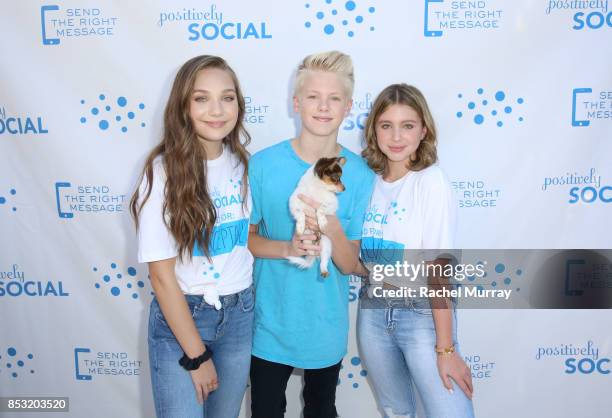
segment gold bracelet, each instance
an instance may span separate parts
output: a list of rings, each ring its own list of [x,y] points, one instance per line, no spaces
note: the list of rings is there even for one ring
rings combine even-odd
[[[456,346],[452,345],[448,348],[444,348],[442,349],[437,347],[437,344],[435,347],[435,352],[439,355],[449,355],[455,352],[455,347]]]

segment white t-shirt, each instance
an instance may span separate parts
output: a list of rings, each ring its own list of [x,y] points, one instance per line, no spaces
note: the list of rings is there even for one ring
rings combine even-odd
[[[451,187],[445,175],[438,165],[433,165],[423,170],[414,172],[410,171],[403,177],[393,182],[385,182],[381,175],[377,175],[372,196],[364,220],[361,244],[361,256],[364,261],[379,264],[393,264],[404,259],[403,250],[420,249],[426,250],[453,249],[456,224],[456,214]],[[419,256],[420,260],[431,261],[439,255],[439,251],[424,251]],[[392,279],[384,281],[400,286],[406,284],[396,282]]]
[[[244,209],[241,187],[244,169],[238,158],[225,147],[221,156],[216,159],[203,162],[207,167],[207,184],[210,195],[216,208],[217,218],[209,245],[209,250],[212,260],[211,264],[200,248],[194,248],[192,260],[184,255],[182,263],[177,257],[175,269],[176,276],[183,293],[193,295],[205,295],[210,288],[215,286],[219,295],[229,295],[240,291],[250,286],[252,282],[253,257],[247,247],[248,232],[251,203],[250,194],[247,194],[247,205]],[[153,162],[153,185],[151,193],[140,214],[138,236],[138,261],[142,263],[167,259],[178,256],[176,241],[164,223],[162,217],[162,209],[166,179],[162,158],[158,157]],[[145,175],[138,191],[142,200],[148,183]]]

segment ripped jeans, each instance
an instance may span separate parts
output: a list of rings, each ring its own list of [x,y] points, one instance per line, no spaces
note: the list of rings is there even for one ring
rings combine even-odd
[[[436,339],[433,317],[428,300],[368,300],[364,305],[361,299],[358,315],[357,335],[361,356],[374,388],[378,403],[385,413],[386,418],[404,417],[412,418],[416,416],[415,394],[413,390],[413,381],[423,402],[427,418],[474,418],[473,404],[466,396],[458,385],[453,382],[454,389],[452,394],[445,388],[439,375],[437,365],[437,355],[434,350]],[[456,333],[456,313],[453,308],[453,340],[458,353],[458,347]]]

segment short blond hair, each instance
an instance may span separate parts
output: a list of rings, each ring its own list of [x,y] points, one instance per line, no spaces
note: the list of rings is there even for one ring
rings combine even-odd
[[[294,88],[295,95],[303,86],[305,76],[308,71],[321,71],[333,73],[339,76],[345,86],[348,99],[352,98],[354,86],[354,76],[352,60],[350,56],[339,51],[328,51],[309,55],[303,59],[297,69]]]

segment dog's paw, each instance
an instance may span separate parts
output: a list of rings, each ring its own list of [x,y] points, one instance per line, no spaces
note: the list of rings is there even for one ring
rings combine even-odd
[[[329,272],[325,271],[321,271],[321,275],[323,278],[327,278],[329,276]]]

